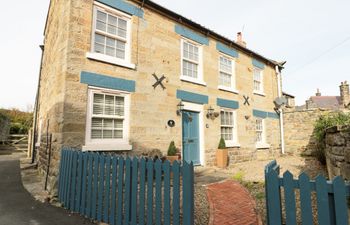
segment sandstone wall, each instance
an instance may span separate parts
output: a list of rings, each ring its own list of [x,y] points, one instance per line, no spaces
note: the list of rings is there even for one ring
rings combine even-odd
[[[350,180],[350,125],[346,126],[341,127],[337,126],[326,129],[326,139],[325,137],[326,147],[325,151],[326,153],[327,168],[330,179],[339,175],[348,180]]]
[[[39,97],[38,118],[38,125],[36,130],[41,136],[40,146],[37,146],[38,153],[36,154],[38,162],[39,173],[46,174],[48,155],[46,137],[48,133],[53,135],[52,144],[52,159],[50,171],[50,175],[49,190],[55,189],[57,174],[58,176],[58,166],[60,155],[60,150],[63,143],[62,138],[62,132],[64,116],[64,104],[67,63],[68,47],[68,35],[70,27],[69,21],[70,19],[69,14],[71,7],[71,1],[52,0],[50,4],[45,32],[44,44],[45,48],[43,57],[42,66]]]
[[[298,111],[294,110],[284,111],[284,132],[285,148],[285,152],[290,153],[299,153],[310,154],[316,147],[316,140],[314,136],[314,125],[317,119],[321,116],[331,112],[330,110],[314,109],[308,110],[302,110]]]

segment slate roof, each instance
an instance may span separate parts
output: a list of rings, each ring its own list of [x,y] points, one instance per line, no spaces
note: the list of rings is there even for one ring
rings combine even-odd
[[[310,100],[319,108],[336,109],[340,108],[341,105],[341,101],[340,96],[313,96],[309,98],[311,99]]]

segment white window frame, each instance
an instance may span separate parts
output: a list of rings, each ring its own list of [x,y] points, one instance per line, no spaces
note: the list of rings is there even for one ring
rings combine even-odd
[[[234,58],[220,53],[218,63],[219,76],[218,83],[219,81],[218,89],[234,93],[238,94],[239,93],[236,88],[236,74],[235,72],[236,62]],[[223,71],[221,70],[221,66],[220,59],[221,57],[226,58],[226,59],[231,61],[232,63],[231,80],[231,86],[229,87],[222,85],[220,85],[220,80],[221,72],[227,73],[227,71]]]
[[[254,66],[253,69],[253,93],[258,95],[265,96],[264,89],[264,78],[263,69],[259,68]],[[255,89],[255,84],[254,84],[256,80],[255,79],[255,72],[256,70],[260,71],[260,89],[258,90]]]
[[[83,146],[83,150],[104,151],[129,150],[133,149],[129,142],[129,137],[130,115],[130,93],[128,92],[107,89],[89,86],[88,91],[87,115],[86,124],[85,146]],[[124,96],[124,110],[123,131],[123,139],[91,139],[91,129],[93,102],[93,97],[95,93],[107,94],[111,95]]]
[[[257,125],[257,121],[260,120],[262,124],[261,136],[262,140],[259,142],[256,140],[256,147],[258,149],[266,149],[271,147],[269,146],[271,145],[267,144],[266,139],[266,119],[260,118],[255,118],[255,140],[256,138],[257,140],[257,131],[256,127]]]
[[[206,83],[204,82],[203,73],[203,47],[202,45],[198,43],[188,39],[182,38],[181,41],[181,65],[180,72],[181,70],[180,80],[189,82],[201,85],[206,86]],[[197,78],[193,78],[185,75],[183,75],[183,61],[185,60],[183,54],[183,47],[185,42],[189,43],[198,47],[198,68],[197,73],[198,71],[198,76]]]
[[[221,108],[220,110],[220,114],[222,112],[232,112],[233,119],[232,134],[232,140],[225,140],[225,143],[226,147],[240,147],[240,145],[238,141],[237,123],[237,114],[236,110],[225,108]],[[220,138],[221,136],[221,127],[229,127],[226,125],[222,125],[221,122],[221,117],[220,120]]]
[[[131,57],[132,35],[132,17],[129,15],[120,11],[102,4],[95,1],[93,9],[93,16],[91,36],[91,47],[90,52],[87,52],[86,55],[87,58],[92,59],[99,61],[132,69],[136,68],[135,64],[131,63]],[[100,53],[94,52],[95,46],[96,21],[97,19],[97,10],[101,11],[126,20],[127,24],[126,38],[124,39],[125,43],[125,59],[119,59],[119,58]],[[102,35],[106,36],[105,34]],[[119,37],[112,37],[115,38]]]

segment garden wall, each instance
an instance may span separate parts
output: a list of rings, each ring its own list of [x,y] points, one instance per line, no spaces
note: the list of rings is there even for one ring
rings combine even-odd
[[[316,140],[314,134],[314,125],[319,116],[323,115],[332,111],[328,110],[320,109],[309,109],[307,110],[302,110],[284,111],[284,128],[285,150],[286,153],[300,153],[309,154],[316,149]]]
[[[325,149],[328,173],[330,178],[340,175],[345,179],[350,180],[350,125],[345,126],[336,126],[326,129],[326,136],[325,140],[326,144],[326,149]]]

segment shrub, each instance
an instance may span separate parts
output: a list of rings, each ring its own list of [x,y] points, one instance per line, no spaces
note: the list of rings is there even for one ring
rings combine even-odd
[[[316,122],[315,121],[314,132],[317,143],[317,150],[314,151],[314,155],[322,164],[326,164],[325,147],[325,132],[327,128],[334,126],[345,125],[349,125],[350,123],[350,113],[336,112],[338,113],[333,113],[325,115],[320,116]]]
[[[12,134],[27,134],[29,129],[31,128],[33,119],[33,113],[28,112],[24,112],[17,109],[0,109],[0,114],[4,115],[9,118],[11,123],[10,132]]]
[[[167,155],[170,156],[175,156],[177,152],[177,151],[174,141],[171,141],[170,146],[169,144]]]
[[[226,147],[225,141],[221,136],[220,141],[218,147],[218,149],[225,149]]]

